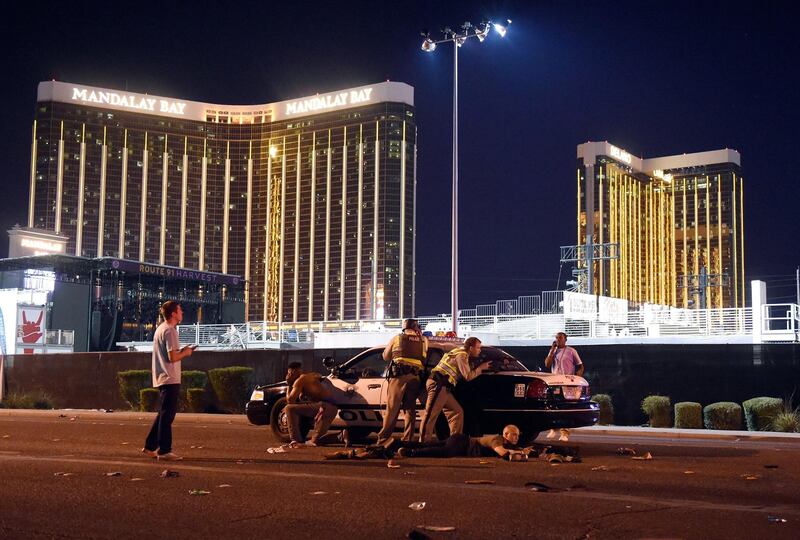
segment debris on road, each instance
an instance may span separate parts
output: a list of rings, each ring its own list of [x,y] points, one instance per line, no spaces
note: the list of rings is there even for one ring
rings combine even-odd
[[[619,447],[617,450],[617,454],[622,455],[636,455],[636,451],[634,449],[625,447]]]
[[[285,453],[287,450],[286,445],[282,445],[280,446],[267,448],[266,452],[270,454],[281,453]]]
[[[746,480],[758,480],[760,477],[758,475],[746,474],[739,475]]]
[[[599,465],[601,466],[596,466],[591,468],[592,471],[609,471],[610,469],[609,467],[604,465]]]
[[[130,443],[128,442],[123,442],[120,444],[124,445],[128,445]]]
[[[420,511],[426,507],[426,502],[422,501],[418,501],[420,502],[414,502],[409,505],[409,508],[416,511]]]
[[[229,484],[228,484],[221,484],[217,487],[220,488],[229,488],[233,486]]]
[[[193,449],[202,449],[205,447],[201,446],[192,445],[190,448]]]
[[[433,532],[452,532],[456,530],[456,527],[450,526],[442,526],[422,525],[418,525],[416,528]]]
[[[10,435],[6,435],[8,434],[4,435],[1,437],[5,439],[10,438]]]
[[[480,485],[490,485],[495,484],[495,482],[491,480],[467,480],[463,483],[467,484]]]
[[[115,471],[113,472],[108,472],[104,474],[104,476],[109,477],[119,477],[123,475],[123,473],[119,471]]]
[[[189,490],[189,495],[196,496],[201,496],[210,494],[211,492],[206,490],[196,489],[192,489],[194,490]]]
[[[652,460],[653,458],[652,454],[650,452],[646,452],[644,455],[640,456],[636,456],[632,457],[632,459],[637,460]]]
[[[527,482],[524,487],[531,491],[540,492],[547,492],[552,491],[550,487],[544,484],[536,482]]]
[[[129,480],[133,482],[136,481],[143,481],[144,479],[145,478],[135,477],[133,478],[132,478]]]
[[[779,468],[778,465],[774,464],[766,464],[765,463],[764,468],[769,469],[775,469]]]
[[[62,476],[64,477],[68,476],[72,476],[76,474],[75,473],[69,472],[58,472],[54,473],[54,476]]]
[[[168,478],[179,477],[180,473],[178,471],[168,470],[170,469],[165,469],[160,473],[160,477],[163,478]]]
[[[399,468],[402,466],[394,461],[395,460],[390,459],[389,461],[388,459],[387,466],[389,468]]]
[[[483,465],[490,464],[490,463],[491,462],[482,460],[478,462],[480,463],[479,464]]]
[[[695,471],[690,470],[686,470],[685,469],[684,474],[688,475],[692,475],[695,474]]]
[[[325,495],[328,493],[324,491],[317,491],[309,493],[311,495]]]
[[[788,521],[784,518],[782,518],[778,516],[773,516],[771,515],[767,517],[767,518],[770,523],[785,523]]]

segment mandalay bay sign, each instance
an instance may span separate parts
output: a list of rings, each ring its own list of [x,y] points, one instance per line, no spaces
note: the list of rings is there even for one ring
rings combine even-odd
[[[135,110],[183,115],[186,107],[186,103],[151,97],[132,94],[121,94],[110,91],[92,90],[81,88],[73,87],[71,100],[85,103],[104,104]]]
[[[368,102],[370,102],[373,88],[363,88],[342,92],[338,92],[292,101],[286,103],[285,114],[287,116],[344,107]]]

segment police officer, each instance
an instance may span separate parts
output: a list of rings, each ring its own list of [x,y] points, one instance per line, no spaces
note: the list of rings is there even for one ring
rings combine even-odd
[[[416,401],[421,385],[420,376],[424,367],[424,362],[427,355],[428,342],[426,338],[421,335],[421,329],[416,319],[406,319],[403,325],[403,332],[396,336],[387,344],[383,353],[384,360],[391,361],[387,393],[387,406],[382,428],[378,435],[378,443],[381,444],[392,437],[398,416],[401,409],[405,412],[405,425],[402,440],[409,441],[413,438],[415,425],[415,409]]]
[[[437,366],[431,371],[431,375],[426,384],[427,396],[426,408],[422,418],[420,430],[420,442],[426,442],[433,437],[433,431],[439,415],[444,408],[450,429],[450,435],[460,434],[463,430],[463,409],[454,396],[453,391],[460,380],[470,381],[488,369],[491,362],[487,361],[472,369],[470,365],[469,359],[479,357],[481,349],[481,341],[476,337],[470,337],[465,341],[463,346],[454,349],[445,354]]]

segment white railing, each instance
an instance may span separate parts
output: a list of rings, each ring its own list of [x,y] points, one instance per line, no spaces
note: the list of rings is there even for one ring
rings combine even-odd
[[[613,321],[567,319],[562,313],[546,313],[522,315],[462,315],[459,320],[459,336],[484,333],[495,335],[501,341],[551,340],[557,331],[566,331],[571,338],[587,338],[611,342],[624,342],[628,340],[648,340],[654,338],[725,338],[753,336],[752,308],[699,309],[661,308],[657,310],[631,311],[625,314],[615,316]],[[221,325],[194,325],[178,326],[181,343],[197,343],[207,348],[232,349],[259,348],[277,348],[284,344],[313,345],[315,333],[390,333],[400,331],[402,319],[363,320],[286,323],[263,321]],[[772,333],[792,339],[800,328],[800,308],[795,304],[763,305],[763,333]],[[443,335],[452,327],[448,315],[418,318],[423,329],[435,335]]]

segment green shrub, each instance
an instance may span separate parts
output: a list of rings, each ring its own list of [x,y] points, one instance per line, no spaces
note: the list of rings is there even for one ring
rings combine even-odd
[[[791,433],[800,433],[800,410],[783,410],[776,415],[773,420],[770,429],[771,431]]]
[[[208,381],[208,376],[204,371],[194,370],[190,370],[186,371],[183,371],[181,375],[181,384],[183,388],[191,389],[194,388],[206,388]]]
[[[233,367],[210,369],[208,373],[209,380],[221,407],[229,412],[242,412],[252,389],[253,368],[238,366]]]
[[[598,403],[599,407],[599,419],[598,423],[601,425],[609,425],[614,423],[614,410],[611,396],[607,394],[597,394],[592,396],[592,400]]]
[[[742,409],[739,404],[731,402],[718,402],[706,406],[703,410],[704,425],[706,429],[719,430],[740,430],[742,427]]]
[[[746,425],[749,431],[764,431],[770,428],[775,417],[779,413],[784,410],[784,406],[783,400],[777,398],[767,397],[756,397],[742,403]]]
[[[144,388],[140,390],[140,397],[139,401],[140,405],[140,410],[143,412],[154,412],[157,410],[160,392],[157,388]]]
[[[139,409],[140,403],[140,391],[145,388],[152,387],[152,375],[150,370],[129,370],[116,373],[122,399],[133,409]]]
[[[675,428],[686,429],[703,429],[703,423],[702,404],[694,402],[681,402],[675,404],[674,408]]]
[[[29,392],[25,393],[19,392],[13,392],[6,395],[2,402],[2,407],[10,409],[50,409],[54,408],[52,398],[47,394],[43,392]]]
[[[668,396],[653,395],[647,397],[642,401],[641,406],[642,410],[648,415],[650,427],[660,428],[672,426],[671,417],[671,402]]]
[[[187,391],[187,411],[195,413],[202,413],[207,411],[207,403],[206,390],[203,388],[189,388]]]

